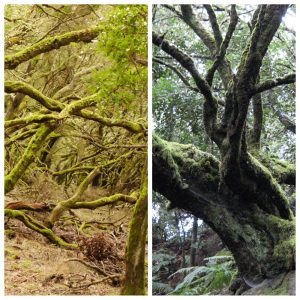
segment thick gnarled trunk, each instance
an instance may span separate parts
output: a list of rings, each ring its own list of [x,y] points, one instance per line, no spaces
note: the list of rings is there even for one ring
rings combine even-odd
[[[258,282],[266,278],[271,278],[277,275],[295,269],[295,228],[294,219],[291,214],[288,218],[282,217],[277,209],[273,211],[269,207],[260,204],[260,199],[254,199],[241,193],[234,193],[228,188],[220,188],[219,161],[211,155],[201,151],[191,145],[183,145],[164,141],[155,136],[153,142],[153,188],[170,200],[170,208],[176,207],[184,209],[205,221],[219,236],[232,253],[242,276],[249,281]],[[261,188],[263,197],[268,197],[261,187],[256,187],[258,196]],[[272,196],[267,200],[272,201]],[[269,179],[273,180],[271,174]],[[267,202],[266,198],[262,201]]]

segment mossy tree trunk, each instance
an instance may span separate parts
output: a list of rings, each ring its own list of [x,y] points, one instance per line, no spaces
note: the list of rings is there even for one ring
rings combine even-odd
[[[197,65],[192,58],[176,46],[154,32],[152,42],[179,63],[192,77],[197,88],[204,98],[203,109],[203,121],[205,130],[210,139],[219,147],[220,160],[207,153],[202,152],[192,145],[184,145],[164,141],[155,135],[153,141],[153,188],[170,200],[170,208],[175,207],[181,208],[204,220],[211,228],[215,230],[226,245],[232,252],[241,274],[248,280],[256,282],[264,278],[272,277],[295,268],[295,231],[294,216],[289,206],[289,202],[279,183],[294,184],[295,169],[287,167],[285,163],[275,162],[276,167],[267,159],[262,159],[259,154],[260,133],[263,115],[259,115],[260,111],[258,94],[279,85],[295,82],[295,74],[290,74],[281,78],[260,82],[260,71],[264,57],[289,5],[259,5],[253,15],[251,34],[242,54],[236,74],[233,73],[226,59],[226,52],[238,20],[234,5],[231,6],[230,19],[225,38],[221,35],[211,6],[205,6],[211,22],[214,35],[207,32],[197,19],[191,5],[181,5],[182,19],[196,34],[211,52],[215,47],[214,62],[203,77],[199,71]],[[256,145],[255,157],[250,154],[250,140],[247,140],[246,125],[249,106],[253,97],[256,110],[252,136]],[[220,73],[226,93],[224,99],[218,99],[213,92],[213,81],[216,70]],[[219,110],[219,104],[223,105],[225,109]]]
[[[126,258],[126,270],[124,282],[122,289],[122,295],[145,295],[145,250],[148,224],[147,209],[148,182],[147,171],[147,167],[145,167],[143,176],[142,185],[140,191],[140,195],[138,200],[135,206],[133,215],[131,220],[128,239],[126,249],[125,260]]]
[[[155,136],[153,142],[153,188],[171,201],[170,208],[181,208],[204,220],[209,226],[215,230],[228,248],[232,252],[241,274],[250,281],[254,281],[273,276],[295,268],[295,220],[291,213],[282,216],[276,206],[276,202],[271,194],[267,196],[261,187],[258,187],[256,195],[247,195],[243,193],[234,193],[229,188],[220,190],[220,176],[219,169],[221,164],[216,158],[209,154],[201,151],[191,145],[183,145],[164,141]],[[269,180],[273,181],[273,176],[269,173]],[[261,171],[262,165],[256,161]],[[257,177],[261,175],[259,170]]]

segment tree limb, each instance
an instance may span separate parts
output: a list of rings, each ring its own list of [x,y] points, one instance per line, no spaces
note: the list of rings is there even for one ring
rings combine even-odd
[[[24,225],[33,230],[41,234],[47,238],[50,241],[55,244],[68,248],[74,249],[78,248],[78,245],[74,244],[70,244],[61,239],[60,237],[56,236],[52,230],[39,223],[34,219],[23,212],[18,210],[6,209],[5,210],[5,216],[6,216],[10,218],[15,218],[21,221]]]
[[[295,83],[296,79],[296,74],[294,73],[292,73],[285,76],[274,79],[267,80],[263,82],[256,85],[253,90],[253,94],[255,94],[260,93],[278,86],[288,84]]]
[[[31,139],[25,151],[22,156],[17,163],[9,173],[9,174],[4,176],[4,182],[5,188],[4,186],[5,194],[12,190],[17,182],[25,172],[28,167],[34,160],[42,145],[48,136],[53,130],[56,126],[52,124],[42,124],[39,128],[36,133]]]
[[[235,5],[231,5],[230,22],[228,26],[227,32],[225,37],[223,41],[222,39],[221,42],[219,46],[220,48],[219,52],[212,66],[207,72],[206,79],[209,85],[211,86],[215,72],[218,68],[223,60],[224,60],[228,46],[234,31],[238,22],[238,16],[235,7]]]
[[[159,47],[168,54],[174,58],[190,73],[194,80],[198,88],[201,92],[205,98],[204,107],[204,113],[203,115],[205,128],[209,136],[215,140],[215,132],[217,116],[218,105],[217,101],[213,95],[209,85],[206,80],[202,77],[198,71],[192,58],[175,46],[171,44],[162,37],[154,32],[152,34],[152,40],[155,45]]]
[[[223,39],[219,26],[215,13],[211,5],[204,5],[204,7],[206,10],[208,14],[212,29],[213,29],[213,31],[216,43],[218,48],[220,48],[221,44],[223,41]]]
[[[26,95],[34,99],[40,103],[42,105],[50,110],[59,111],[60,111],[66,106],[58,101],[57,101],[46,96],[32,86],[24,82],[18,81],[5,81],[4,85],[5,87],[5,92],[8,93],[21,93]]]
[[[5,85],[6,92],[14,93],[15,92],[20,92],[31,97],[33,99],[37,101],[48,109],[53,110],[60,112],[60,115],[48,114],[50,115],[36,115],[26,118],[18,119],[5,122],[5,126],[8,127],[14,126],[20,124],[29,124],[35,122],[39,123],[46,120],[57,119],[63,119],[71,115],[76,115],[88,119],[93,120],[102,124],[109,127],[122,127],[134,133],[145,132],[147,126],[140,123],[117,119],[112,119],[100,116],[88,110],[82,109],[84,108],[96,104],[99,99],[101,92],[99,92],[76,101],[74,101],[67,105],[58,101],[48,97],[43,94],[30,85],[22,82],[6,82]]]
[[[77,202],[69,208],[75,209],[84,208],[90,209],[94,209],[121,201],[119,202],[133,203],[131,204],[136,203],[137,199],[133,197],[127,195],[121,194],[117,194],[107,197],[103,197],[103,198],[87,202]]]
[[[32,123],[43,123],[46,121],[57,120],[61,119],[59,115],[53,114],[36,114],[28,117],[20,118],[15,119],[7,121],[4,122],[5,128],[6,129],[15,126],[26,126]]]
[[[5,69],[15,69],[18,65],[31,59],[42,53],[45,53],[62,47],[68,45],[73,42],[83,42],[87,43],[90,42],[97,37],[102,30],[102,27],[99,26],[81,30],[69,32],[58,36],[50,37],[39,42],[25,49],[14,54],[5,56]]]
[[[158,63],[167,67],[176,73],[177,75],[181,80],[187,87],[195,92],[199,92],[199,89],[195,87],[191,86],[189,82],[180,71],[179,69],[174,66],[157,58],[155,58],[154,56],[153,61]]]

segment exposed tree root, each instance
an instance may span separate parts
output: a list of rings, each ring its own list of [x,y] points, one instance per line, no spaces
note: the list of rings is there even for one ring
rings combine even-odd
[[[59,237],[55,235],[53,231],[50,229],[41,224],[31,217],[26,215],[24,212],[18,210],[6,209],[5,210],[5,216],[6,216],[10,218],[14,218],[20,220],[24,225],[33,230],[41,234],[47,238],[48,240],[57,245],[68,248],[76,249],[79,246],[75,244],[71,244],[67,243]]]
[[[96,209],[96,208],[111,204],[121,201],[122,202],[132,203],[136,203],[136,198],[129,196],[121,194],[116,194],[111,196],[88,202],[78,202],[74,204],[71,208],[75,209],[82,208]]]

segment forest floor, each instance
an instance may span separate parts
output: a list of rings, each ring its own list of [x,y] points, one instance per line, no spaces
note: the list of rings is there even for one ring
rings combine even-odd
[[[88,210],[84,209],[74,210],[70,213],[66,213],[64,217],[53,230],[58,235],[62,237],[67,236],[84,236],[88,238],[100,233],[110,237],[116,240],[115,251],[118,252],[119,262],[111,261],[107,267],[108,260],[104,261],[93,262],[83,254],[81,250],[70,250],[59,247],[52,244],[43,236],[29,229],[18,220],[6,219],[5,228],[5,295],[120,295],[120,282],[109,279],[104,282],[85,287],[83,286],[99,280],[105,276],[99,274],[92,269],[84,265],[80,260],[97,267],[107,273],[117,273],[116,270],[121,270],[121,275],[124,274],[124,256],[127,237],[128,226],[133,210],[133,206],[121,205],[115,207],[104,207],[93,210]],[[91,227],[86,228],[83,233],[79,228],[85,222],[87,224],[97,219],[101,224],[106,224],[108,230],[99,229],[99,225],[95,224]],[[46,218],[46,214],[34,212],[29,214],[41,220]],[[118,264],[118,267],[112,268],[114,263]],[[77,261],[72,261],[72,259],[77,259]]]

